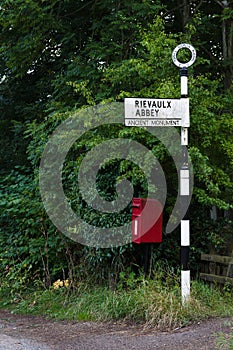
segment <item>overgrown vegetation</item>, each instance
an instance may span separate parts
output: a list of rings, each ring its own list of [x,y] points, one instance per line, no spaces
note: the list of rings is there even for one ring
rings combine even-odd
[[[51,288],[41,291],[40,285],[35,289],[30,288],[26,292],[13,291],[3,282],[0,292],[1,299],[0,308],[8,308],[14,312],[19,313],[24,313],[36,315],[41,314],[59,319],[104,321],[123,321],[128,322],[143,323],[146,328],[152,327],[162,330],[174,329],[202,319],[219,316],[233,316],[232,294],[229,290],[222,291],[212,288],[198,281],[193,281],[191,286],[192,294],[190,302],[184,307],[181,304],[179,278],[174,273],[161,270],[153,279],[145,279],[142,275],[137,277],[134,273],[121,273],[119,277],[119,283],[113,288],[108,286],[96,285],[94,289],[92,285],[84,282],[80,282],[75,285],[70,285],[70,281],[56,281]]]

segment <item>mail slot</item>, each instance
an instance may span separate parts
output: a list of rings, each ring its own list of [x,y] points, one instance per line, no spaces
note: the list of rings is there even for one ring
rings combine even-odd
[[[132,241],[139,244],[142,243],[157,243],[162,242],[162,214],[163,208],[161,204],[158,200],[154,199],[144,198],[133,198],[132,205]]]

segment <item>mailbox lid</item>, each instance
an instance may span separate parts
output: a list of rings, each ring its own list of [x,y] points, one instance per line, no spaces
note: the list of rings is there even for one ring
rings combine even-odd
[[[133,198],[132,203],[132,215],[141,215],[141,213],[143,209],[144,201],[143,203],[143,198]]]

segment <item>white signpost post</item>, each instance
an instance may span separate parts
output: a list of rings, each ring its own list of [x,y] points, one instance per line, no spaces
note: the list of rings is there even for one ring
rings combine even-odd
[[[140,127],[145,126],[155,127],[176,126],[181,126],[181,132],[182,164],[180,170],[180,201],[185,204],[190,194],[190,181],[187,150],[186,146],[188,145],[188,128],[190,125],[189,109],[188,86],[188,72],[187,68],[195,62],[196,58],[196,50],[189,44],[184,43],[177,46],[172,53],[172,58],[173,62],[177,67],[181,68],[180,72],[181,80],[181,99],[159,99],[137,98],[125,98],[125,126],[136,126]],[[182,303],[183,305],[190,299],[190,276],[189,261],[190,239],[190,223],[188,211],[185,216],[181,221],[181,287]],[[186,63],[179,62],[177,55],[180,49],[188,49],[191,53],[191,59]]]

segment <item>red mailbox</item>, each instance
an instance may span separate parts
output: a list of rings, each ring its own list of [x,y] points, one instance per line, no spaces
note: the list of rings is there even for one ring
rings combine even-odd
[[[142,243],[157,243],[162,242],[162,214],[163,208],[161,204],[158,200],[146,198],[133,198],[132,207],[132,241],[139,244]]]

